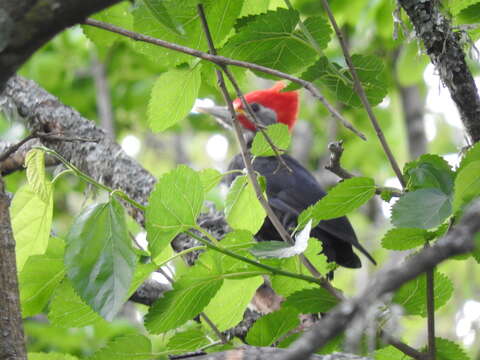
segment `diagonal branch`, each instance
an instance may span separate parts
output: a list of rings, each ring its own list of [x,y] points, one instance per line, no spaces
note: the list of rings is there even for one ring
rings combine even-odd
[[[480,223],[478,219],[480,215],[480,200],[476,200],[465,212],[460,222],[445,236],[432,247],[426,248],[416,255],[411,257],[403,264],[391,269],[379,273],[359,296],[343,302],[326,315],[319,324],[314,326],[311,331],[306,333],[290,347],[287,354],[274,358],[280,360],[291,360],[305,358],[323,346],[346,328],[355,317],[364,315],[366,310],[385,294],[393,292],[405,283],[413,279],[447,259],[460,254],[468,253],[474,249],[474,235],[480,231]],[[421,358],[426,359],[425,354]]]

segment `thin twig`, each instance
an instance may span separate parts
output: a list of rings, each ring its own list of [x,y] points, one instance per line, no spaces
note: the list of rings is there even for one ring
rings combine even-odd
[[[330,151],[330,162],[325,167],[325,168],[338,176],[343,179],[350,179],[356,176],[351,173],[342,167],[340,163],[342,154],[344,150],[342,141],[338,141],[329,143],[328,148]],[[387,187],[377,186],[375,191],[377,195],[381,195],[385,191],[389,192],[392,197],[400,197],[403,193],[402,191],[396,188],[392,187]]]
[[[332,116],[340,122],[343,126],[351,131],[364,140],[366,140],[365,135],[357,129],[347,120],[332,106],[315,86],[310,82],[283,72],[253,63],[232,59],[222,56],[210,54],[199,50],[190,48],[138,33],[127,30],[120,27],[93,19],[86,19],[84,24],[96,27],[125,36],[130,38],[136,41],[140,41],[149,43],[176,51],[212,62],[218,65],[231,65],[245,68],[261,72],[291,81],[300,85],[310,92],[312,96],[321,102],[325,106]]]
[[[362,103],[366,110],[378,138],[391,165],[402,186],[405,187],[405,182],[399,166],[387,142],[365,92],[357,73],[348,50],[348,48],[341,31],[329,6],[328,0],[320,0],[325,10],[334,29],[341,46],[345,60],[351,73],[354,84],[354,87]]]
[[[38,136],[34,133],[32,133],[17,143],[10,146],[4,153],[0,155],[0,162],[2,162],[6,160],[10,155],[14,153],[23,145],[30,140],[35,138]]]
[[[429,360],[436,360],[435,326],[435,302],[434,295],[435,297],[434,284],[434,273],[435,269],[434,267],[426,271],[426,287],[427,309],[427,330],[428,348]],[[428,242],[426,242],[425,247],[426,249],[430,246]]]

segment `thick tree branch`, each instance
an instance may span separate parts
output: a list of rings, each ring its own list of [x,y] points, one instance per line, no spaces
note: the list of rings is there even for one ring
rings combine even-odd
[[[17,360],[21,360],[26,359],[26,350],[21,313],[17,275],[15,248],[15,243],[11,226],[9,211],[10,200],[6,193],[3,178],[0,177],[0,305],[0,359]]]
[[[0,93],[4,87],[7,81],[30,56],[43,45],[57,34],[68,27],[81,22],[90,15],[112,5],[121,0],[86,0],[82,1],[72,0],[42,0],[19,0],[15,1],[0,1],[0,33],[2,33],[0,43]]]
[[[469,252],[474,249],[473,236],[480,231],[480,223],[478,219],[480,215],[480,200],[476,200],[465,212],[460,222],[445,236],[433,246],[425,249],[402,264],[394,268],[379,273],[359,296],[343,302],[326,315],[319,324],[315,325],[310,331],[306,333],[289,348],[288,353],[275,358],[279,360],[290,360],[306,358],[340,333],[348,326],[355,317],[363,316],[368,308],[384,295],[394,291],[406,282],[411,280],[445,260],[453,256]]]
[[[448,18],[441,13],[438,0],[399,0],[399,3],[406,12],[414,26],[417,37],[421,39],[432,62],[436,67],[442,81],[448,88],[452,98],[456,104],[465,127],[471,139],[475,142],[480,141],[480,97],[472,75],[467,66],[464,52],[462,48],[461,33],[453,31],[451,24]]]
[[[0,97],[0,103],[4,103],[8,107],[13,107],[17,109],[20,116],[26,117],[28,126],[33,131],[40,130],[44,133],[62,134],[70,138],[92,139],[99,140],[98,143],[57,141],[46,137],[42,137],[42,143],[57,152],[81,170],[103,184],[114,189],[121,189],[130,197],[141,204],[145,205],[156,179],[136,162],[125,154],[119,145],[110,138],[90,120],[84,118],[75,110],[59,102],[57,98],[47,92],[31,81],[15,75],[8,82],[4,92]],[[143,214],[137,209],[127,206],[130,213],[139,223],[143,224]]]

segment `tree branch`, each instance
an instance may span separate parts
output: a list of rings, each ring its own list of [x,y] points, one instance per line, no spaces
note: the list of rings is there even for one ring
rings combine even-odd
[[[312,83],[283,72],[256,64],[232,59],[217,55],[207,53],[197,50],[138,33],[133,32],[116,26],[93,19],[88,19],[83,22],[87,25],[94,26],[112,32],[128,37],[134,40],[149,43],[176,51],[209,61],[218,65],[231,65],[246,68],[252,70],[258,71],[297,83],[309,91],[311,95],[323,104],[334,118],[340,122],[343,126],[351,131],[364,140],[366,140],[365,135],[359,131],[335,109]]]
[[[474,236],[480,229],[480,223],[478,219],[480,215],[480,200],[476,200],[465,212],[460,222],[446,235],[433,246],[425,249],[416,255],[410,258],[403,264],[389,270],[382,271],[376,276],[359,296],[341,303],[325,316],[320,323],[314,326],[310,331],[306,333],[289,348],[286,354],[274,358],[280,360],[291,360],[305,358],[324,345],[344,330],[355,317],[363,315],[369,307],[384,295],[394,291],[402,285],[451,257],[469,252],[474,249]]]
[[[334,29],[341,46],[345,60],[351,73],[354,84],[354,87],[363,105],[374,128],[378,138],[394,172],[402,185],[402,187],[406,187],[401,170],[387,142],[367,97],[349,53],[348,48],[342,33],[329,6],[328,0],[320,0],[325,10]]]
[[[443,84],[447,86],[453,99],[456,104],[465,127],[471,139],[475,142],[480,141],[480,97],[472,75],[466,63],[461,41],[461,32],[454,32],[449,19],[442,14],[437,0],[425,0],[421,1],[411,0],[399,0],[399,3],[406,12],[415,28],[416,36],[421,39],[432,62],[438,71]]]
[[[90,15],[114,4],[121,0],[86,0],[82,1],[72,0],[45,0],[41,1],[35,0],[19,0],[15,1],[0,1],[0,27],[2,34],[2,40],[0,44],[0,92],[2,91],[7,81],[30,56],[43,45],[57,34],[68,27],[81,22]]]
[[[15,248],[15,243],[11,226],[9,211],[10,200],[5,192],[4,180],[0,176],[0,305],[0,327],[1,331],[0,338],[0,358],[5,359],[26,360],[26,349],[21,312],[17,274]]]

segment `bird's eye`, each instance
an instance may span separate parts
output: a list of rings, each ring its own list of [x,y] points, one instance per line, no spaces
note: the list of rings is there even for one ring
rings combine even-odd
[[[253,112],[258,112],[260,109],[260,105],[256,103],[252,103],[251,105],[250,103],[250,106]]]

